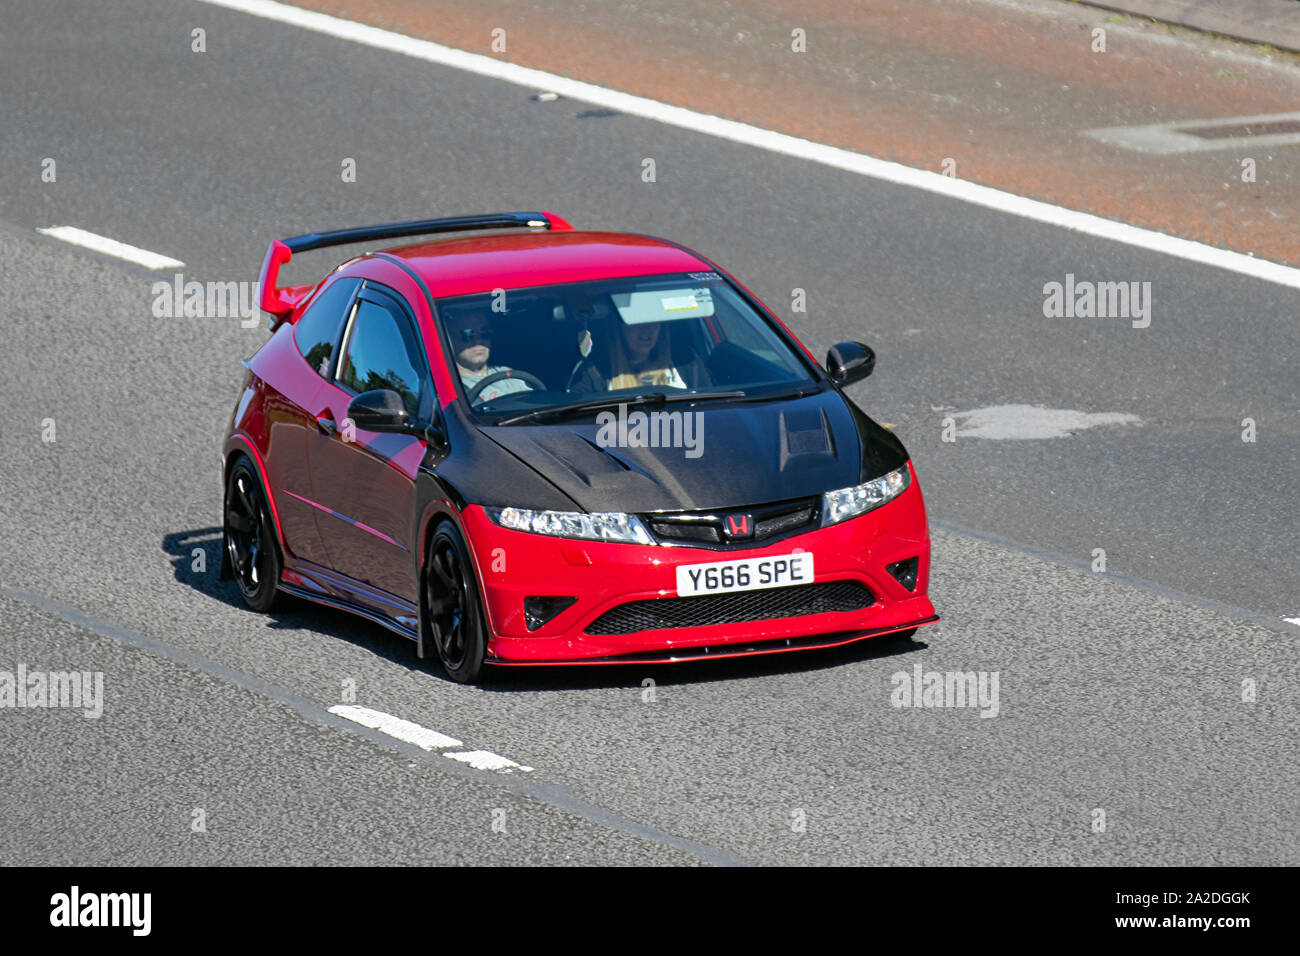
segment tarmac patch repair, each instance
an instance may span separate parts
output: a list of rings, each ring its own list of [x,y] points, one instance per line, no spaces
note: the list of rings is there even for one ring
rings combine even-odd
[[[1093,413],[1062,409],[1050,409],[1040,405],[1008,404],[954,413],[954,418],[962,420],[955,437],[968,437],[998,440],[1017,440],[1063,438],[1093,427],[1109,425],[1131,425],[1142,424],[1136,415],[1115,412]]]

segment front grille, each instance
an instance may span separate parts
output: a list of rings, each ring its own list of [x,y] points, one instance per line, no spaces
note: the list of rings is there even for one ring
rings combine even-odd
[[[593,635],[620,635],[655,629],[695,627],[801,616],[834,611],[844,612],[861,610],[871,606],[876,599],[867,587],[856,581],[836,581],[801,586],[680,598],[653,599],[626,603],[607,611],[588,626],[586,632]]]
[[[818,519],[820,499],[812,498],[754,507],[718,511],[714,513],[654,513],[643,516],[653,534],[662,542],[672,543],[683,542],[717,548],[749,548],[761,542],[768,542],[808,529]],[[753,516],[753,537],[729,539],[723,533],[727,514],[747,513]]]
[[[765,539],[805,525],[811,521],[815,510],[813,507],[804,507],[793,511],[757,521],[755,525],[755,539]]]
[[[651,530],[660,538],[704,543],[717,544],[722,543],[720,526],[701,522],[695,523],[661,520],[651,520]]]

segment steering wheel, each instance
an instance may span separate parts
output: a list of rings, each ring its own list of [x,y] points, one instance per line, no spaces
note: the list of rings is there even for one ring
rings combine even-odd
[[[489,386],[507,378],[511,378],[521,380],[533,390],[543,391],[547,390],[546,384],[534,375],[525,371],[507,369],[490,374],[473,386],[469,393],[468,398],[470,405],[475,404],[483,391]]]

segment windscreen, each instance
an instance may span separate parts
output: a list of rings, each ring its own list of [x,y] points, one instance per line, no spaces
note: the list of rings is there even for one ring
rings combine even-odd
[[[749,398],[780,394],[816,382],[804,357],[718,273],[702,272],[555,285],[439,299],[438,318],[454,359],[454,375],[475,416],[498,421],[539,409],[599,398],[650,394],[740,392]]]

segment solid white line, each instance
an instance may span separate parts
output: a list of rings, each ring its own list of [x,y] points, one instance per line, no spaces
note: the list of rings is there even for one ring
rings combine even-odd
[[[463,745],[461,741],[388,714],[359,706],[347,705],[336,705],[329,708],[329,712],[382,732],[397,739],[414,744],[427,751],[449,747],[458,747]]]
[[[904,186],[908,186],[1051,225],[1212,266],[1294,288],[1300,288],[1300,269],[1053,205],[962,180],[706,114],[433,43],[270,0],[198,0],[205,3],[304,28],[319,33],[530,88],[552,92],[587,103]]]
[[[64,226],[55,226],[47,228],[37,228],[38,233],[76,245],[139,264],[149,269],[179,268],[185,265],[181,261],[86,231],[76,227]]]
[[[524,772],[532,772],[534,768],[521,765],[509,759],[488,751],[448,752],[443,756],[468,764],[477,769],[508,773],[517,770]]]

